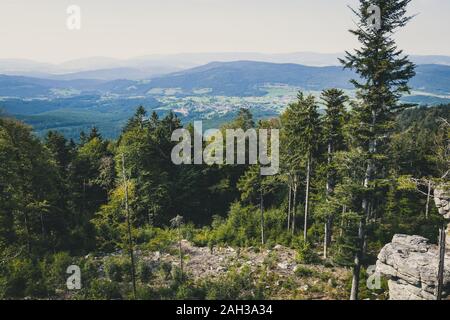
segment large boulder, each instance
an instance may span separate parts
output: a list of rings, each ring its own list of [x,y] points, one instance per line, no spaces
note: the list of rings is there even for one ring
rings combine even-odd
[[[438,247],[430,244],[428,239],[419,236],[395,235],[391,243],[387,244],[381,251],[379,255],[376,268],[378,272],[388,278],[389,294],[391,300],[434,300],[437,283],[437,279],[439,255]],[[444,283],[444,296],[450,295],[450,252],[447,251],[445,260]]]

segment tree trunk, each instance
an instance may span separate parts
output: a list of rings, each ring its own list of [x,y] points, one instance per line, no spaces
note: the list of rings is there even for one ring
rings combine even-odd
[[[328,252],[331,242],[332,238],[332,234],[333,218],[331,215],[330,217],[328,217],[326,222],[325,225],[324,245],[324,259],[327,259],[328,257]]]
[[[128,236],[129,252],[131,263],[131,273],[134,299],[136,299],[136,289],[135,268],[134,251],[133,246],[131,230],[130,213],[128,199],[128,184],[126,176],[125,165],[125,159],[123,153],[122,155],[122,169],[125,191],[125,204],[126,214],[127,228]]]
[[[296,212],[296,204],[297,186],[297,181],[295,181],[294,186],[293,194],[293,198],[292,219],[292,234],[293,236],[295,232],[295,228]]]
[[[328,240],[329,226],[328,222],[329,221],[325,222],[324,239],[323,255],[324,259],[327,259],[328,247]]]
[[[26,211],[26,210],[23,211],[24,217],[24,221],[26,234],[27,248],[28,253],[31,257],[31,250],[32,252],[31,245],[31,238],[28,215]]]
[[[182,243],[182,239],[181,234],[180,227],[178,228],[179,240],[179,251],[180,265],[180,269],[182,278],[184,278],[184,271],[183,260]]]
[[[357,251],[355,255],[355,264],[353,272],[351,295],[350,300],[358,300],[359,281],[361,265],[361,261],[363,257],[366,245],[365,240],[365,223],[369,216],[370,212],[370,202],[366,196],[362,202],[362,210],[364,215],[361,219],[359,226],[358,233],[358,246]],[[368,189],[370,179],[372,175],[372,167],[373,165],[371,160],[369,160],[366,171],[364,182],[364,188]]]
[[[366,194],[362,202],[362,210],[365,216],[361,218],[358,233],[359,237],[359,242],[357,251],[355,255],[355,266],[353,272],[352,287],[350,300],[356,300],[358,299],[360,268],[361,270],[361,260],[363,259],[365,248],[367,245],[365,237],[365,225],[366,221],[369,217],[371,209],[371,201],[369,200]],[[363,185],[365,189],[368,189],[370,182],[372,179],[374,168],[374,164],[373,159],[369,157],[366,169]],[[368,151],[370,156],[376,154],[376,141],[373,137],[369,142],[369,147]],[[372,122],[370,128],[370,132],[374,134],[375,127],[377,120],[377,116],[375,111],[373,109],[372,114]]]
[[[306,186],[305,206],[305,210],[304,229],[304,241],[308,240],[307,239],[308,221],[309,201],[310,178],[311,164],[311,156],[309,156],[308,159],[307,163],[307,167]]]
[[[324,241],[324,245],[323,252],[324,259],[328,259],[328,249],[331,242],[332,222],[332,214],[334,213],[328,213],[327,219],[325,223]],[[329,198],[332,192],[334,182],[332,176],[330,175],[329,168],[328,168],[327,172],[326,193],[326,202],[328,203],[329,202]],[[332,142],[328,142],[328,157],[327,162],[329,167],[331,164],[332,160],[333,145]]]
[[[361,263],[363,249],[364,243],[364,218],[362,218],[359,224],[358,233],[358,248],[356,253],[355,256],[353,272],[351,292],[350,300],[358,300],[359,290],[360,277]]]
[[[287,230],[289,233],[290,228],[290,224],[291,208],[291,202],[292,188],[290,184],[289,185],[288,190],[289,188],[288,201],[288,208],[287,225]]]
[[[45,229],[44,214],[42,213],[40,213],[41,227],[41,229],[42,237],[45,238],[46,233]]]
[[[264,209],[263,196],[263,192],[261,187],[260,192],[260,211],[261,217],[260,215],[261,231],[261,242],[263,246],[265,244],[264,227]]]
[[[429,207],[431,195],[431,180],[429,180],[428,183],[428,187],[427,198],[426,207],[425,216],[427,220],[429,216]]]
[[[446,244],[446,225],[444,224],[440,229],[439,254],[440,252],[439,258],[439,262],[437,278],[436,299],[437,300],[442,300],[443,285],[444,277],[445,258]]]

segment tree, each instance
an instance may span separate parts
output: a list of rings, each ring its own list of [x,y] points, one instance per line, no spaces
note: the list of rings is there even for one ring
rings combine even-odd
[[[30,128],[15,120],[0,118],[0,233],[6,244],[21,247],[26,247],[26,251],[30,257],[35,254],[40,254],[49,247],[51,248],[63,241],[67,231],[64,224],[59,223],[65,219],[59,220],[60,216],[56,207],[58,196],[57,188],[58,174],[57,167],[48,150],[32,133]],[[56,239],[49,238],[49,234],[55,235]]]
[[[136,281],[135,270],[136,270],[135,266],[134,249],[131,228],[131,221],[130,212],[128,188],[128,181],[125,167],[126,167],[124,155],[122,153],[122,176],[124,185],[125,193],[125,206],[127,226],[128,243],[128,247],[131,263],[131,273],[133,289],[134,298],[136,299]]]
[[[143,106],[139,106],[136,110],[136,111],[132,118],[129,119],[125,127],[124,128],[124,132],[137,127],[141,129],[143,129],[146,124],[148,123],[147,118],[147,113],[144,107]],[[152,114],[152,120],[155,116],[157,120],[157,117],[156,112]]]
[[[328,250],[332,236],[332,226],[334,214],[330,209],[328,205],[331,196],[333,195],[336,184],[337,174],[334,159],[334,155],[336,152],[344,150],[345,145],[344,130],[345,123],[348,117],[345,107],[345,102],[349,99],[342,90],[334,89],[330,89],[322,91],[322,98],[325,108],[325,115],[323,121],[323,131],[324,141],[327,147],[326,189],[326,201],[328,210],[329,210],[326,216],[324,240],[324,258],[327,259]]]
[[[287,160],[290,164],[295,163],[303,163],[306,168],[305,170],[306,176],[305,181],[306,185],[305,190],[305,206],[304,229],[304,240],[307,241],[308,219],[309,210],[311,178],[313,162],[318,148],[318,143],[320,132],[320,116],[318,112],[318,107],[314,96],[310,95],[305,97],[303,93],[299,91],[297,103],[290,104],[283,116],[286,142],[289,153]],[[293,223],[296,220],[294,216]]]
[[[345,68],[353,69],[360,78],[351,81],[357,90],[358,106],[353,110],[355,141],[355,146],[363,150],[364,154],[366,170],[363,185],[365,190],[361,207],[362,213],[359,229],[359,249],[355,257],[355,263],[352,282],[351,299],[355,301],[358,297],[359,276],[365,247],[365,236],[366,223],[375,204],[373,200],[374,189],[374,181],[383,177],[385,170],[382,170],[383,162],[386,158],[386,149],[388,138],[392,131],[394,119],[397,114],[408,106],[399,104],[399,100],[402,94],[409,93],[408,80],[415,75],[414,66],[396,45],[393,36],[397,29],[404,27],[413,18],[407,15],[406,9],[411,0],[360,0],[359,10],[353,10],[359,19],[357,28],[349,31],[356,36],[363,46],[354,53],[346,52],[346,57],[341,60]],[[372,14],[368,8],[373,5],[379,6],[381,13],[381,23],[380,28],[374,28],[370,18]]]

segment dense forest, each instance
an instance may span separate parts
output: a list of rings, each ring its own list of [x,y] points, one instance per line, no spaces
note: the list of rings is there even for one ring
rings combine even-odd
[[[295,250],[298,265],[294,277],[322,276],[306,266],[320,265],[345,271],[342,290],[334,298],[371,298],[363,280],[367,275],[366,268],[374,263],[379,250],[398,233],[422,235],[436,242],[442,218],[422,194],[428,191],[421,186],[411,187],[411,178],[440,179],[449,170],[450,106],[418,107],[399,103],[401,96],[408,92],[408,81],[414,74],[414,65],[401,55],[391,37],[392,32],[410,21],[404,10],[409,1],[380,0],[387,21],[380,30],[368,33],[361,28],[353,31],[363,45],[361,49],[344,57],[341,62],[360,76],[352,82],[358,91],[357,98],[351,99],[338,89],[324,89],[320,99],[299,92],[297,101],[289,105],[278,118],[255,121],[249,110],[241,109],[234,120],[224,125],[221,129],[280,129],[280,173],[273,176],[260,176],[260,165],[174,165],[171,160],[171,151],[176,144],[171,138],[173,131],[184,126],[174,113],[161,117],[140,106],[124,127],[117,141],[106,140],[95,126],[90,132],[81,132],[79,142],[68,140],[61,133],[50,131],[42,140],[35,136],[31,128],[16,120],[4,116],[0,117],[0,298],[103,299],[240,299],[281,297],[272,291],[281,285],[270,271],[274,262],[269,257],[257,271],[242,267],[228,270],[224,276],[200,280],[193,278],[183,267],[189,257],[184,245],[207,248],[211,253],[220,248],[231,248],[239,254],[250,247],[255,253],[281,246]],[[67,269],[71,264],[81,267],[82,288],[76,292],[66,289]],[[156,252],[180,257],[178,263],[149,266],[145,257]],[[282,297],[296,298],[294,285],[287,279],[282,286],[286,291]],[[362,22],[365,20],[367,1],[361,1]],[[330,278],[325,286],[337,287]],[[192,131],[194,126],[186,123],[186,128]],[[376,292],[383,296],[384,287]]]
[[[105,255],[129,249],[124,201],[126,180],[130,208],[133,245],[140,250],[165,250],[178,240],[177,227],[170,222],[179,215],[185,222],[180,228],[183,237],[198,246],[227,246],[238,247],[261,246],[269,248],[279,244],[297,249],[306,263],[329,263],[351,267],[357,247],[358,223],[362,219],[359,207],[364,193],[359,180],[364,169],[361,151],[354,147],[354,112],[345,108],[346,97],[338,90],[326,90],[321,102],[299,95],[299,101],[289,106],[280,118],[256,123],[245,109],[226,127],[251,128],[280,128],[282,132],[282,172],[277,176],[261,177],[257,165],[242,166],[174,165],[170,160],[172,129],[182,126],[173,113],[159,120],[155,115],[148,117],[141,107],[130,120],[117,141],[105,141],[94,127],[90,133],[81,135],[79,145],[55,132],[49,132],[43,141],[35,137],[30,128],[15,120],[6,118],[0,119],[1,195],[0,223],[1,243],[0,287],[2,297],[53,297],[65,284],[67,266],[75,263],[83,266],[83,273],[91,276],[90,282],[84,282],[83,297],[107,298],[111,288],[102,288],[113,284],[100,279],[86,254]],[[422,177],[439,177],[448,158],[442,152],[448,144],[448,130],[442,130],[440,119],[450,119],[450,105],[436,107],[408,109],[399,115],[385,154],[386,175],[371,187],[370,193],[375,202],[367,228],[365,239],[367,246],[363,265],[373,264],[377,251],[397,233],[416,234],[436,240],[440,218],[432,205],[426,217],[426,198],[412,188],[402,188],[401,178],[405,176]],[[317,117],[310,141],[296,141],[301,137],[308,137],[306,122],[311,123],[310,117]],[[308,159],[307,154],[311,161],[309,194],[306,198],[306,167]],[[321,115],[316,109],[322,103],[326,112]],[[320,259],[318,252],[325,246],[325,258]],[[305,206],[308,201],[308,216],[305,220]]]

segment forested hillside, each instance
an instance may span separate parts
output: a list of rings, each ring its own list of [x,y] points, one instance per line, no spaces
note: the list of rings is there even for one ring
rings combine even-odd
[[[392,35],[411,20],[405,10],[410,0],[378,0],[384,23],[375,29],[370,22],[368,8],[373,1],[362,0],[355,12],[360,20],[351,32],[360,42],[360,48],[345,54],[340,61],[348,74],[354,75],[350,81],[356,95],[351,97],[340,88],[327,88],[314,95],[299,91],[295,102],[285,104],[281,115],[258,121],[248,108],[237,108],[236,116],[217,130],[224,135],[227,128],[270,135],[270,145],[259,144],[255,149],[265,149],[273,155],[279,145],[280,169],[277,174],[264,176],[261,169],[266,163],[253,164],[228,165],[222,164],[173,164],[173,150],[178,143],[171,140],[176,129],[186,128],[191,136],[198,134],[192,123],[185,123],[172,111],[163,116],[141,105],[117,132],[117,139],[107,139],[97,127],[81,132],[76,142],[58,131],[50,131],[42,138],[35,135],[32,128],[6,115],[0,116],[0,298],[76,299],[383,299],[387,297],[386,280],[378,288],[370,289],[366,281],[381,249],[397,234],[421,235],[436,243],[440,227],[444,235],[444,217],[430,201],[432,188],[442,195],[438,200],[448,206],[446,194],[449,183],[450,161],[450,105],[422,107],[401,102],[411,91],[410,82],[419,70],[396,45]],[[218,141],[214,139],[185,147],[194,155],[197,147],[236,145],[235,141]],[[80,269],[77,288],[68,279],[68,271]],[[250,163],[251,135],[243,140]],[[230,74],[215,74],[217,87]]]
[[[294,143],[301,132],[302,110],[309,104],[325,103],[327,114],[317,117],[318,124],[314,149],[309,200],[310,204],[306,243],[303,238],[305,194],[304,160],[298,161],[298,168],[285,162],[282,174],[262,179],[256,166],[238,166],[174,165],[167,160],[174,145],[170,140],[172,130],[183,125],[172,114],[160,120],[155,114],[147,117],[142,107],[130,120],[117,141],[106,141],[96,129],[81,136],[79,145],[67,140],[58,132],[50,132],[42,142],[32,135],[30,128],[13,119],[1,118],[0,147],[1,203],[0,237],[2,246],[0,286],[2,297],[55,297],[64,286],[66,264],[79,263],[91,278],[82,292],[83,297],[102,294],[107,299],[111,284],[97,279],[102,275],[91,264],[91,258],[82,258],[88,254],[96,256],[118,252],[127,247],[126,218],[124,211],[124,184],[122,168],[122,154],[125,160],[134,245],[142,251],[168,251],[179,238],[169,222],[178,215],[183,216],[182,237],[198,246],[217,247],[231,246],[236,248],[263,245],[269,249],[277,244],[297,250],[300,261],[352,266],[355,249],[354,239],[357,235],[358,215],[356,207],[359,198],[348,191],[359,187],[352,180],[360,167],[358,150],[351,148],[355,134],[351,126],[354,113],[344,108],[345,98],[339,90],[323,92],[323,102],[300,96],[298,102],[290,106],[280,119],[255,123],[245,109],[227,127],[261,128],[272,127],[282,129],[282,157],[288,161],[294,152],[304,153],[308,146],[303,142]],[[367,263],[371,263],[379,249],[396,233],[419,234],[435,240],[440,218],[432,207],[430,217],[425,217],[426,199],[413,190],[403,190],[396,181],[402,176],[427,177],[439,176],[442,159],[441,149],[448,143],[448,131],[442,130],[440,118],[450,120],[450,105],[409,109],[398,115],[393,136],[388,146],[389,173],[378,189],[376,219],[368,231]],[[324,227],[328,222],[327,259],[318,258],[325,239]],[[333,197],[327,196],[327,178],[331,172],[336,186]],[[115,294],[124,297],[129,295],[130,286],[124,288],[117,283]],[[328,144],[332,136],[335,143],[333,160],[329,163]],[[152,287],[152,281],[146,281],[141,269],[139,287]],[[261,225],[260,198],[262,194],[264,223]],[[122,265],[124,276],[128,273],[127,267]],[[265,229],[261,240],[261,227]]]

